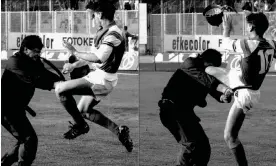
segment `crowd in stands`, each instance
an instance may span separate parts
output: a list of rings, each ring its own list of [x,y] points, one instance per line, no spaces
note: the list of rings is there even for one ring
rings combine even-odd
[[[129,1],[124,1],[123,5],[121,5],[121,9],[124,10],[138,10],[138,5],[139,1],[137,0],[127,0]]]
[[[231,6],[236,9],[237,12],[241,12],[242,11],[247,10],[255,12],[259,11],[266,12],[276,11],[276,5],[275,0],[244,0],[226,1],[218,1],[214,0],[213,3],[221,5],[226,5]]]
[[[90,0],[56,0],[56,2],[61,10],[82,10],[82,7],[79,7],[79,4],[84,4],[81,6],[85,6]],[[119,3],[119,10],[138,10],[138,5],[139,1],[137,0],[131,0],[123,1],[125,0],[120,0]]]

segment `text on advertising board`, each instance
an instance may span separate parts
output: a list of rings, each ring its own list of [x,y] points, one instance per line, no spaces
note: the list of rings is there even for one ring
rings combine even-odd
[[[186,50],[196,50],[194,51],[200,50],[198,51],[202,50],[205,50],[209,48],[210,40],[203,40],[200,36],[199,39],[188,39],[188,40],[183,37],[183,38],[178,36],[177,38],[172,41],[172,46],[173,50],[185,51]]]

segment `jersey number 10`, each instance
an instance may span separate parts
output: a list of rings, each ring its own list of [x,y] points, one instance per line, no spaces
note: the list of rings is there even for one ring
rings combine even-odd
[[[261,68],[259,72],[259,74],[263,74],[264,73],[269,69],[273,58],[272,58],[274,54],[275,54],[274,49],[269,49],[265,50],[260,50],[258,53],[258,54],[260,57]]]

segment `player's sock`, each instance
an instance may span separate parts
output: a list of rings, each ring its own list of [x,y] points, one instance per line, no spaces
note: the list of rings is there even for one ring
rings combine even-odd
[[[237,162],[239,166],[248,166],[248,165],[244,149],[242,144],[240,144],[236,147],[231,149],[231,150],[234,155]]]
[[[7,152],[1,159],[1,166],[10,166],[14,163],[17,162],[18,159],[19,158],[13,155],[9,155]]]
[[[84,119],[80,113],[77,106],[76,102],[72,95],[67,95],[65,96],[61,96],[60,99],[61,97],[60,101],[61,103],[69,114],[70,114],[76,123],[80,125],[86,125],[86,123]]]
[[[90,113],[85,113],[85,118],[101,126],[106,128],[116,135],[118,136],[119,134],[119,129],[118,125],[104,115],[100,112],[94,109],[90,111],[88,112]]]
[[[12,151],[8,153],[5,153],[1,158],[1,166],[10,166],[14,163],[18,161],[18,151],[20,146],[20,142],[17,142],[14,147]]]

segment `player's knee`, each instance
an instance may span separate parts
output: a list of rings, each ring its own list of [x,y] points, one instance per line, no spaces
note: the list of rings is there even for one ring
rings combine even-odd
[[[240,144],[240,139],[239,141],[238,137],[236,137],[232,136],[229,132],[225,132],[224,135],[224,139],[227,145],[230,149],[232,149],[236,147]]]
[[[59,83],[57,86],[56,84],[55,91],[56,95],[59,96],[60,96],[63,91],[61,86],[60,85]]]
[[[59,83],[59,85],[58,83],[55,87],[55,92],[56,96],[60,99],[62,99],[63,95],[64,97],[66,92],[64,86],[63,85]]]

